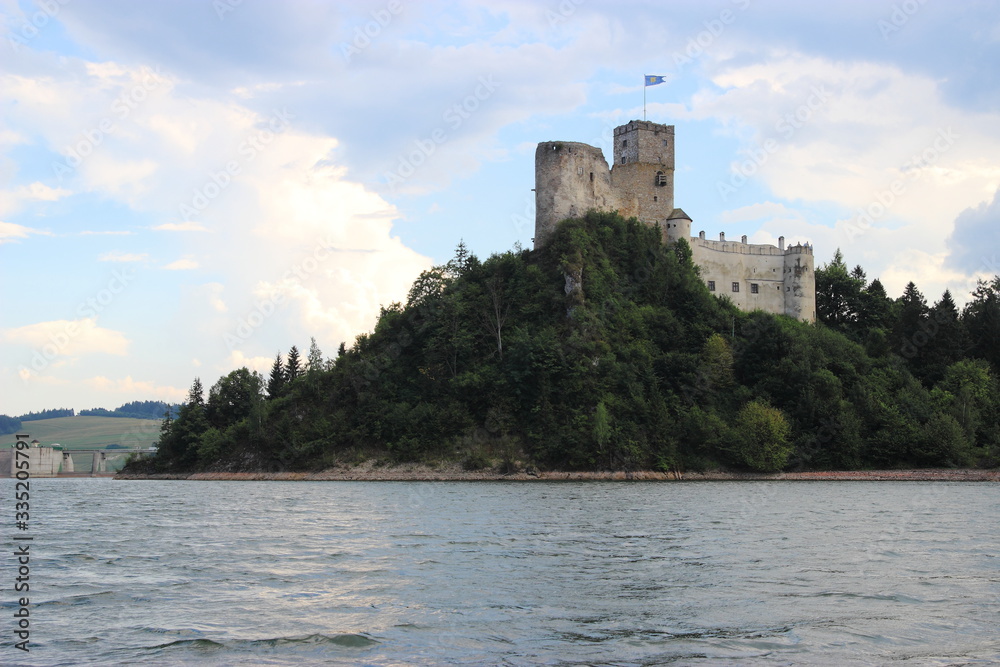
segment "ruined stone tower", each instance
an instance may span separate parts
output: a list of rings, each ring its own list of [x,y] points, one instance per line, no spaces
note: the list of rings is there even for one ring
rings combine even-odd
[[[666,239],[674,240],[690,236],[690,218],[681,211],[674,209],[674,126],[635,120],[614,130],[613,164],[610,168],[601,150],[586,144],[571,142],[542,142],[536,148],[536,208],[535,247],[542,245],[557,223],[563,219],[581,216],[588,210],[617,211],[626,217],[637,217],[640,221],[663,228]]]
[[[810,322],[815,321],[815,284],[812,246],[799,244],[785,248],[783,236],[777,247],[769,244],[748,244],[745,235],[740,242],[727,241],[723,232],[719,241],[707,240],[703,231],[695,238],[691,237],[692,220],[683,210],[674,207],[674,126],[634,120],[614,130],[613,163],[610,168],[601,150],[583,143],[550,141],[538,144],[535,161],[536,193],[535,248],[544,245],[560,220],[583,216],[588,210],[615,211],[661,229],[665,241],[672,242],[682,238],[690,243],[693,257],[710,291],[724,294],[740,308],[748,311],[758,309]]]

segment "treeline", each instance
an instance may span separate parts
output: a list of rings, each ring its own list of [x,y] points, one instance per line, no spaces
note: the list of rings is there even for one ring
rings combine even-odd
[[[1000,367],[1000,275],[991,281],[980,281],[963,309],[959,310],[950,291],[946,290],[937,302],[930,305],[915,283],[908,282],[900,299],[890,299],[878,278],[867,283],[865,271],[859,265],[849,272],[839,249],[830,263],[817,269],[817,313],[821,322],[864,346],[871,356],[883,356],[891,352],[905,361],[908,369],[927,387],[939,385],[952,365],[967,358],[987,362],[994,372]]]
[[[513,250],[481,261],[460,245],[453,261],[423,273],[411,288],[407,302],[383,308],[374,330],[325,361],[314,342],[304,362],[295,347],[283,358],[279,354],[267,378],[242,367],[217,381],[205,395],[198,379],[175,418],[163,423],[158,456],[140,464],[146,471],[241,470],[309,470],[374,458],[387,461],[461,461],[467,468],[630,469],[685,470],[722,467],[756,470],[996,465],[1000,448],[1000,394],[997,390],[995,312],[1000,278],[980,288],[957,318],[964,332],[957,354],[935,312],[951,312],[946,302],[922,307],[915,288],[894,301],[858,269],[848,273],[839,256],[816,272],[820,323],[811,325],[759,312],[745,313],[707,291],[685,241],[663,246],[657,230],[613,214],[593,214],[561,224],[546,247],[535,251]]]
[[[0,434],[12,434],[22,429],[22,422],[43,420],[70,416],[71,418],[75,413],[73,409],[49,409],[36,412],[29,412],[18,417],[12,417],[5,415],[0,415]]]
[[[160,401],[132,401],[112,410],[97,408],[79,411],[79,416],[94,416],[120,418],[149,419],[163,419],[168,410],[177,411],[180,406],[175,404],[170,404]]]
[[[29,421],[34,421],[50,419],[75,416],[75,411],[72,409],[49,409],[36,412],[29,412],[17,418],[22,422]]]
[[[19,419],[5,415],[0,415],[0,435],[3,435],[15,433],[21,429],[21,421]]]

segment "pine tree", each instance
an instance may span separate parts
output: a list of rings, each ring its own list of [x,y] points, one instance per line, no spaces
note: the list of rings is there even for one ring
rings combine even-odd
[[[307,358],[307,371],[311,373],[318,371],[323,370],[324,364],[322,354],[314,336],[310,338],[310,346]]]
[[[268,398],[272,400],[283,394],[287,381],[284,366],[279,352],[276,357],[271,369],[267,385]]]
[[[190,388],[187,400],[187,405],[195,405],[204,406],[204,393],[202,384],[199,378],[195,378],[191,388]]]
[[[950,292],[946,290],[939,301],[931,308],[927,325],[927,333],[930,338],[925,350],[925,373],[922,379],[930,386],[942,380],[948,366],[962,359],[968,344],[965,328],[959,317],[959,312]]]
[[[287,356],[285,375],[287,383],[290,384],[299,378],[302,373],[302,368],[299,351],[293,344]]]
[[[923,295],[912,281],[905,286],[904,293],[898,302],[899,311],[895,322],[893,342],[895,351],[909,361],[911,369],[918,374],[923,369],[924,357],[924,349],[930,339],[928,331],[928,319],[929,309]]]

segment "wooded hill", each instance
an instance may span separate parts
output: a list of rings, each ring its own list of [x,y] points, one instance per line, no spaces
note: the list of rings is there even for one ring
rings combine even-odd
[[[294,347],[286,359],[278,357],[268,379],[242,368],[220,379],[204,398],[199,380],[174,419],[164,421],[159,455],[135,472],[215,470],[311,470],[373,458],[385,461],[462,461],[467,468],[596,470],[823,469],[996,465],[1000,448],[1000,396],[996,381],[1000,315],[1000,278],[980,286],[961,314],[948,294],[930,308],[912,283],[900,299],[889,299],[878,280],[868,283],[860,267],[850,273],[839,257],[817,270],[817,325],[759,312],[745,313],[707,291],[684,241],[664,247],[657,230],[613,214],[593,214],[561,224],[546,247],[533,251],[516,249],[481,261],[460,246],[453,261],[423,273],[412,287],[407,303],[383,308],[374,330],[326,361],[314,344],[304,364]]]

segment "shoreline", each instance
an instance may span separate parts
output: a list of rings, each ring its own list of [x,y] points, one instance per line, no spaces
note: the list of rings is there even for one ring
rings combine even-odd
[[[538,471],[504,474],[490,470],[468,471],[457,465],[433,467],[421,464],[374,466],[370,462],[354,467],[339,467],[317,472],[221,472],[138,474],[115,474],[115,480],[263,481],[524,481],[745,481],[917,481],[1000,482],[1000,470],[960,469],[918,469],[896,470],[790,472],[766,474],[716,471],[683,473],[650,471],[590,471],[586,472]]]

